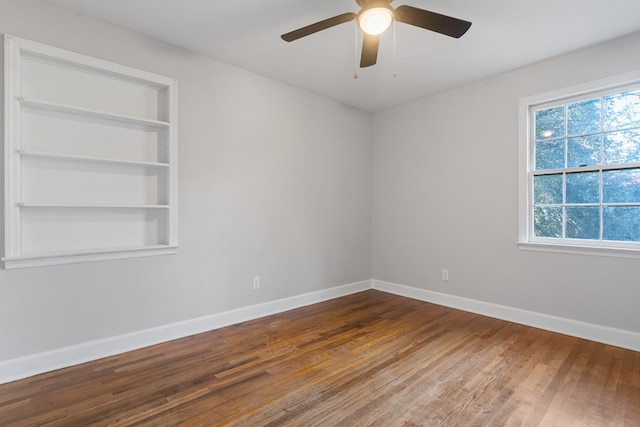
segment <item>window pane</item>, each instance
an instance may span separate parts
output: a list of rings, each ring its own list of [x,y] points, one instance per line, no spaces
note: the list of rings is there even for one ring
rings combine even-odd
[[[628,169],[624,170],[603,171],[603,203],[640,203],[640,169]]]
[[[568,105],[567,110],[567,135],[581,135],[590,133],[599,132],[600,128],[600,98],[597,98],[577,103]]]
[[[591,239],[600,240],[600,207],[566,207],[566,238],[587,239]]]
[[[530,238],[549,238],[561,244],[593,245],[596,240],[605,247],[640,247],[640,80],[625,87],[594,88],[593,94],[570,95],[561,102],[558,97],[545,104],[530,105],[529,139],[527,148],[531,156],[527,170],[531,186],[528,197],[529,217],[527,223]],[[637,242],[637,245],[626,245],[621,242]]]
[[[627,131],[613,132],[604,134],[603,137],[605,164],[621,164],[635,162],[640,162],[640,130],[629,130]]]
[[[565,106],[559,106],[543,110],[536,111],[535,116],[535,124],[536,140],[543,140],[553,138],[563,137],[565,134]]]
[[[588,172],[586,173],[575,173],[567,174],[566,179],[566,203],[599,203],[600,199],[600,191],[599,172]]]
[[[562,174],[555,174],[553,175],[534,176],[534,204],[558,204],[562,203]]]
[[[564,139],[556,140],[537,142],[535,145],[535,164],[536,170],[552,169],[557,168],[564,168]]]
[[[640,90],[633,92],[628,92],[610,96],[603,98],[603,124],[605,130],[609,130],[640,126]]]
[[[603,240],[629,241],[640,242],[640,207],[635,206],[631,207],[605,207],[603,211]]]
[[[567,167],[591,166],[600,164],[600,153],[601,149],[600,140],[600,134],[583,137],[577,137],[568,139],[567,144]]]
[[[546,207],[544,208],[534,208],[534,235],[537,237],[543,237],[562,238],[562,208],[558,207]]]

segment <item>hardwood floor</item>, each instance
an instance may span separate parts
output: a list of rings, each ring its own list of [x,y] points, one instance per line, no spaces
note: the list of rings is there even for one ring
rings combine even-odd
[[[640,353],[574,338],[375,291],[361,293],[38,376],[0,386],[0,426],[225,426],[556,426],[640,426]]]

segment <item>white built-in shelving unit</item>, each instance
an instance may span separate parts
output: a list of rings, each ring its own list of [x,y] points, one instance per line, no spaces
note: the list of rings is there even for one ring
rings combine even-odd
[[[156,255],[173,254],[177,249],[177,82],[173,79],[15,37],[5,34],[4,104],[4,268],[15,268]]]

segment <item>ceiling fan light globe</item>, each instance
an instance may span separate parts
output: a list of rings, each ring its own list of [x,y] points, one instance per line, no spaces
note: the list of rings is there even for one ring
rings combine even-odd
[[[392,10],[386,7],[375,7],[364,10],[358,17],[358,25],[364,32],[370,35],[377,35],[383,33],[390,25],[393,21],[394,18]]]

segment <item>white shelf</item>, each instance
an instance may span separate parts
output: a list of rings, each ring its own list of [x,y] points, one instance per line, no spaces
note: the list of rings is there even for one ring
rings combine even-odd
[[[17,206],[28,208],[88,208],[111,209],[169,209],[171,205],[140,205],[96,204],[67,204],[45,203],[17,203]]]
[[[17,150],[18,154],[24,157],[42,158],[46,159],[61,160],[69,160],[110,164],[138,166],[161,168],[170,168],[168,163],[149,162],[114,159],[97,157],[83,156],[67,154],[49,152],[26,150]]]
[[[168,128],[170,123],[163,121],[153,120],[129,116],[110,113],[67,105],[32,99],[16,97],[22,106],[50,111],[53,111],[80,116],[90,117],[107,120],[147,127],[158,128]]]
[[[12,36],[4,35],[4,252],[1,260],[7,269],[173,254],[177,252],[177,154],[178,122],[177,81],[171,78],[109,62]]]
[[[56,265],[72,263],[142,257],[162,255],[172,255],[177,253],[178,245],[147,245],[149,246],[106,248],[82,250],[30,253],[14,256],[3,257],[1,261],[5,263],[5,268],[8,269],[32,267]]]

